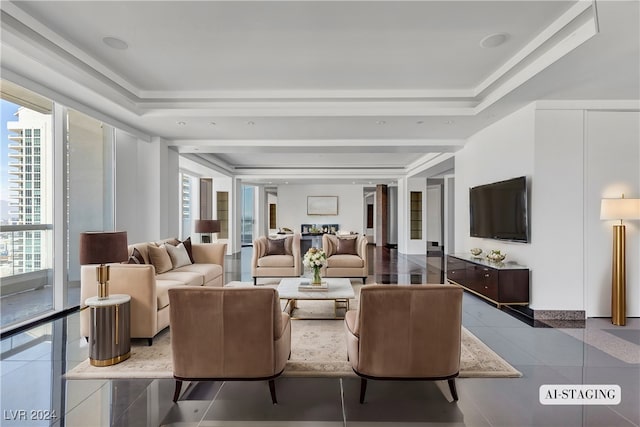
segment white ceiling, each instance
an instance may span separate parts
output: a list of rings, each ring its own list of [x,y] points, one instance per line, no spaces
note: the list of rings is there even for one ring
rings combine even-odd
[[[638,1],[510,1],[288,1],[193,1],[36,1],[2,1],[2,77],[41,85],[62,101],[130,131],[163,138],[189,157],[254,182],[325,177],[385,182],[406,174],[428,174],[425,170],[462,146],[466,138],[523,105],[539,99],[640,99],[640,10]],[[495,33],[508,33],[506,44],[493,48],[480,47],[480,40]],[[113,49],[103,42],[103,37],[115,37],[129,44],[126,50]]]

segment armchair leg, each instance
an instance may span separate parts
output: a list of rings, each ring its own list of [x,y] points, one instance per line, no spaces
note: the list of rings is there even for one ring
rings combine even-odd
[[[153,342],[153,338],[147,338],[147,340],[148,346],[152,346]]]
[[[173,400],[174,403],[177,402],[182,386],[182,381],[180,380],[176,380],[174,393]]]
[[[455,379],[453,378],[452,378],[448,380],[448,383],[451,394],[454,401],[458,401],[458,396],[455,383]]]
[[[255,280],[253,280],[254,282],[254,286],[257,286],[257,277],[252,278]]]
[[[360,393],[360,404],[363,404],[364,402],[365,395],[367,386],[367,379],[363,378],[361,378]]]
[[[275,383],[274,379],[268,380],[269,386],[272,402],[273,404],[277,404],[276,392],[275,387]]]

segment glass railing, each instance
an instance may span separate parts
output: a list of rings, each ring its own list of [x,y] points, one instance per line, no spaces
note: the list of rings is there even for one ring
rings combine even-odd
[[[0,225],[0,276],[3,280],[0,284],[0,288],[4,288],[8,277],[40,272],[51,270],[53,259],[52,254],[53,224],[29,224],[27,225]],[[5,289],[2,289],[1,295],[6,295]],[[27,286],[33,286],[32,280],[26,280],[31,284]],[[43,274],[45,281],[47,275]]]

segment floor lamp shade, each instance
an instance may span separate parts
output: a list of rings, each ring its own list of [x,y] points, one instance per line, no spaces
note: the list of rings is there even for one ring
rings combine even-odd
[[[631,220],[640,219],[640,199],[625,199],[623,195],[623,198],[617,199],[602,199],[600,216],[602,220],[620,220],[620,224],[614,224],[613,229],[612,277],[611,314],[613,324],[622,326],[626,324],[626,234],[626,230],[622,220]]]
[[[94,264],[100,264],[96,268],[96,277],[98,284],[98,298],[103,299],[108,297],[109,266],[104,264],[110,263],[114,263],[127,261],[128,257],[127,236],[127,232],[82,232],[80,236],[79,250],[80,254],[79,258],[81,265]]]
[[[195,232],[198,233],[205,234],[216,233],[220,231],[220,222],[217,220],[205,219],[195,220]],[[204,236],[202,236],[202,243],[210,243],[210,236],[206,236],[208,241],[205,241]]]

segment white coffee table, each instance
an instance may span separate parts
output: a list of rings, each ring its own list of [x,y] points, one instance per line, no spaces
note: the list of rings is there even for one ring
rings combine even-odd
[[[328,289],[325,291],[298,291],[301,278],[283,278],[277,288],[280,299],[288,300],[283,310],[293,317],[293,312],[297,307],[296,300],[334,300],[334,312],[337,320],[344,318],[338,316],[338,309],[349,310],[349,299],[355,298],[355,294],[349,278],[323,278],[327,283]],[[310,318],[306,317],[303,319],[327,319],[325,318]]]

